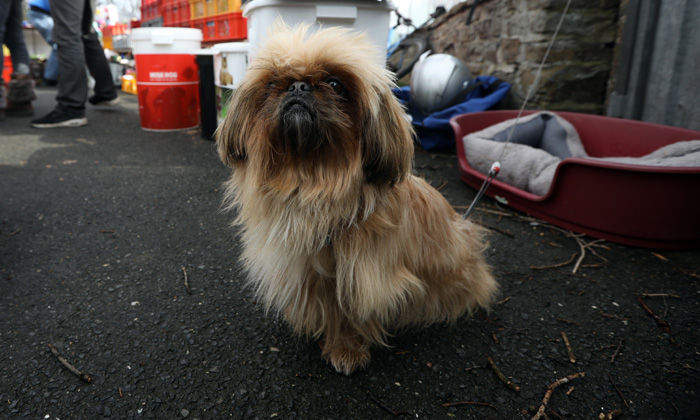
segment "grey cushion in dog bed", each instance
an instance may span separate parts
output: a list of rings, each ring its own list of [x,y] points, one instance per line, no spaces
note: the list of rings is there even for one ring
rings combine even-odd
[[[577,132],[571,124],[559,116],[550,112],[540,112],[521,118],[502,157],[505,142],[513,128],[515,120],[507,120],[480,131],[465,136],[463,140],[465,153],[469,165],[480,173],[487,174],[492,164],[500,158],[501,168],[497,179],[507,184],[540,196],[548,193],[557,167],[561,160],[571,157],[589,158]],[[598,160],[640,165],[689,167],[700,166],[700,140],[675,143],[665,146],[645,156],[636,158],[622,157],[596,158]]]

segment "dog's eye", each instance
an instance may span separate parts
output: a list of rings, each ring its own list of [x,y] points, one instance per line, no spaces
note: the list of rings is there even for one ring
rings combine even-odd
[[[273,80],[269,81],[266,85],[268,89],[276,89],[277,87],[277,83]]]
[[[345,94],[345,89],[341,82],[337,79],[333,78],[331,78],[327,80],[327,84],[334,90],[336,94],[341,95]]]

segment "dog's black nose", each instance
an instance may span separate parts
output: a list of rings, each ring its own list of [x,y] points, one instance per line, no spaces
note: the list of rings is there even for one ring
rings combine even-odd
[[[304,92],[309,92],[312,90],[312,86],[310,83],[299,81],[292,83],[288,89],[289,92],[295,92],[299,93]]]

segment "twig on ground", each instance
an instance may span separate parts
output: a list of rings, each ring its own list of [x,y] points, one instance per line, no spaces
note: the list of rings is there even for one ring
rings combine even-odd
[[[676,267],[676,271],[677,270],[682,273],[691,277],[698,278],[700,279],[700,275],[696,272],[692,270],[681,267]]]
[[[681,297],[677,295],[669,293],[643,293],[642,292],[641,297],[645,298],[652,297],[667,297],[678,298],[680,299]]]
[[[600,255],[594,248],[611,249],[601,243],[604,239],[596,239],[588,242],[584,241],[585,234],[577,234],[565,229],[554,226],[548,223],[530,216],[524,216],[502,210],[493,210],[478,206],[475,210],[485,213],[497,215],[501,217],[505,216],[514,218],[520,221],[532,223],[537,223],[539,226],[557,231],[561,233],[565,236],[574,239],[579,246],[581,253],[572,271],[575,275],[580,267],[581,268],[586,255],[587,250],[605,262],[607,262],[607,258]],[[551,266],[537,267],[530,267],[536,269],[555,268],[570,264],[572,261],[565,264]],[[586,267],[599,267],[603,264],[593,264],[591,265],[586,265]],[[454,206],[455,209],[465,209],[469,206]]]
[[[623,345],[624,341],[624,339],[620,341],[620,343],[615,350],[611,358],[610,362],[613,363],[615,359]]]
[[[600,315],[607,318],[616,319],[624,319],[624,318],[617,315],[611,314],[601,311],[599,311],[599,315]]]
[[[629,404],[628,403],[619,389],[614,382],[612,377],[610,373],[608,372],[606,372],[612,385],[627,408],[629,408]]]
[[[443,179],[441,184],[439,186],[435,187],[437,191],[441,191],[448,183],[448,181]]]
[[[49,348],[55,357],[72,373],[77,376],[83,381],[87,383],[91,383],[92,377],[88,374],[79,370],[67,361],[58,351],[52,344],[48,344]]]
[[[511,238],[514,238],[515,236],[513,233],[505,231],[500,229],[483,223],[475,220],[472,221],[472,222],[481,226],[487,229],[492,230],[498,233],[500,233]]]
[[[187,293],[191,295],[192,293],[190,289],[189,284],[187,272],[184,266],[181,266],[181,268],[184,274],[184,285],[186,289]]]
[[[410,413],[402,412],[398,412],[393,410],[387,406],[382,402],[376,398],[372,395],[369,395],[369,398],[376,404],[381,408],[389,413],[393,416],[395,417],[399,416],[403,414],[408,414]]]
[[[656,320],[658,326],[660,327],[661,331],[668,334],[668,339],[671,345],[678,348],[679,344],[676,341],[671,335],[670,324],[661,317],[655,314],[651,309],[643,300],[640,295],[637,300],[646,312],[650,316]],[[664,297],[664,301],[666,308],[664,315],[664,318],[668,309]]]
[[[520,387],[515,384],[503,374],[500,370],[496,365],[492,357],[489,356],[488,359],[489,364],[494,372],[500,380],[504,383],[509,387],[515,391],[518,392],[520,391]]]
[[[462,405],[470,405],[483,406],[488,407],[500,412],[497,407],[491,404],[483,402],[465,401],[457,401],[459,402],[445,403],[443,405],[444,407],[448,407]]]
[[[552,265],[540,266],[532,266],[528,267],[531,269],[540,270],[546,269],[557,268],[565,266],[570,264],[575,260],[576,254],[572,254],[571,258],[565,262]]]
[[[578,322],[565,319],[561,318],[557,318],[557,321],[563,322],[568,324],[573,325],[580,326],[580,324]]]
[[[657,324],[661,327],[662,331],[666,332],[670,332],[670,325],[664,320],[654,313],[648,305],[643,301],[641,297],[638,297],[638,301],[643,308],[647,313],[650,316],[656,320]]]
[[[572,346],[565,331],[561,331],[561,335],[565,344],[568,353],[569,359],[571,363],[576,363],[576,359],[573,350]]]
[[[572,374],[558,380],[548,386],[545,395],[543,399],[542,404],[539,409],[535,415],[531,420],[536,420],[540,419],[543,415],[549,401],[555,388],[563,384],[570,382],[571,380],[585,376],[585,372],[577,372],[579,373]]]
[[[506,298],[498,302],[496,302],[496,305],[500,305],[508,302],[511,298],[512,297],[506,297]]]

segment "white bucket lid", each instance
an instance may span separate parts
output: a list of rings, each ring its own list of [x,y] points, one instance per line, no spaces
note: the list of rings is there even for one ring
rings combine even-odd
[[[215,53],[225,52],[234,53],[248,53],[250,45],[248,42],[231,42],[227,43],[221,43],[213,45],[211,48]]]
[[[253,10],[257,8],[268,7],[277,7],[281,6],[288,7],[306,7],[310,6],[315,8],[319,3],[328,5],[335,4],[359,6],[359,7],[366,8],[383,9],[389,11],[393,10],[396,8],[390,0],[381,1],[373,0],[357,0],[353,1],[343,0],[327,0],[322,2],[306,1],[296,1],[292,2],[280,0],[252,0],[243,7],[243,17],[249,17]]]
[[[201,29],[189,28],[159,27],[150,27],[146,28],[136,28],[131,30],[131,41],[149,41],[156,45],[170,45],[177,41],[192,41],[201,42],[203,38]]]

